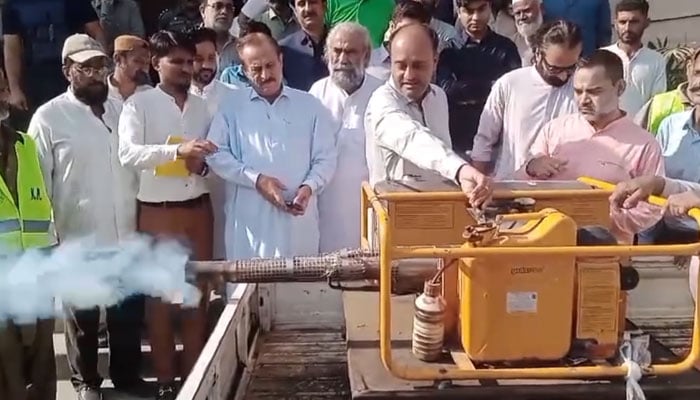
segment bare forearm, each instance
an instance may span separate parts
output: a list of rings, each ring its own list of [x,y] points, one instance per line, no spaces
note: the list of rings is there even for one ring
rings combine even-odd
[[[15,35],[6,35],[4,38],[4,47],[3,51],[4,55],[4,61],[7,78],[10,91],[22,91],[22,77],[23,49],[21,39]]]

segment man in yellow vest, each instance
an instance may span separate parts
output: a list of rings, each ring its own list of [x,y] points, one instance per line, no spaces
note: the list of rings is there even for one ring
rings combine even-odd
[[[675,89],[655,96],[643,106],[634,118],[635,122],[646,129],[654,135],[658,133],[659,126],[666,117],[672,114],[689,110],[693,105],[687,93],[688,85],[688,81],[694,73],[694,65],[700,51],[700,49],[696,49],[693,55],[687,60],[687,72],[688,80],[680,85]]]
[[[51,227],[52,209],[46,190],[39,162],[36,144],[30,137],[11,128],[5,122],[9,115],[8,101],[9,91],[4,72],[0,70],[0,245],[3,253],[12,252],[20,252],[27,249],[48,247],[55,244],[55,236]],[[0,320],[0,400],[54,400],[56,395],[56,375],[52,337],[54,328],[54,319],[40,319],[31,324],[21,323],[10,320]]]

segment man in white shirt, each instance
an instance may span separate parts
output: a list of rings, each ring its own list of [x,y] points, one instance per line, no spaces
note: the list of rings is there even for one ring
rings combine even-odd
[[[158,238],[182,240],[191,247],[193,260],[212,260],[212,233],[213,215],[205,177],[209,171],[203,157],[216,151],[216,147],[204,138],[210,124],[210,114],[203,99],[189,94],[193,71],[192,66],[196,52],[195,44],[184,34],[161,31],[152,36],[150,45],[153,56],[153,64],[160,77],[160,84],[155,88],[135,94],[124,104],[119,126],[119,156],[123,165],[141,173],[137,197],[139,210],[138,230]],[[175,399],[176,358],[171,312],[179,307],[177,298],[164,299],[149,298],[146,305],[154,368],[159,387],[157,400]],[[208,295],[207,286],[202,283],[199,288],[203,295],[199,307],[181,310],[181,333],[184,349],[181,377],[185,378],[193,366],[204,344]]]
[[[372,48],[369,30],[355,22],[345,22],[337,25],[330,31],[326,43],[326,49],[330,76],[317,81],[311,88],[309,92],[320,100],[333,116],[336,124],[341,127],[337,139],[338,157],[336,171],[331,181],[319,197],[320,241],[320,252],[328,252],[346,248],[356,248],[360,246],[360,219],[361,215],[360,198],[361,183],[369,178],[365,153],[365,141],[364,114],[371,95],[383,82],[364,73],[369,60]]]
[[[207,158],[212,170],[227,181],[226,218],[226,255],[228,260],[258,257],[286,257],[301,255],[317,254],[319,250],[319,232],[317,198],[331,180],[336,167],[335,126],[327,109],[310,94],[282,85],[282,53],[274,39],[262,33],[253,33],[239,39],[238,47],[245,71],[253,86],[238,91],[226,99],[214,119],[208,136],[220,150]]]
[[[504,75],[496,81],[491,90],[480,119],[471,154],[472,164],[485,174],[491,172],[497,180],[509,179],[529,160],[529,151],[538,133],[544,125],[557,117],[577,112],[577,108],[571,78],[576,68],[582,49],[582,37],[580,29],[572,23],[559,20],[546,23],[539,28],[533,38],[535,54],[535,65],[514,70]]]
[[[452,150],[449,132],[447,99],[443,90],[430,82],[436,70],[438,51],[438,38],[432,29],[422,24],[410,24],[397,29],[391,37],[392,77],[374,92],[370,99],[365,116],[365,128],[367,132],[367,157],[371,184],[386,180],[398,180],[432,173],[459,184],[473,206],[479,206],[489,199],[492,190],[489,180]]]
[[[661,54],[644,46],[642,41],[643,35],[650,23],[648,18],[649,6],[648,2],[644,0],[622,0],[615,6],[615,18],[614,25],[618,38],[618,42],[604,48],[613,52],[622,59],[625,70],[626,89],[621,99],[621,109],[633,116],[655,95],[665,92],[667,84],[666,71],[666,61]]]
[[[207,28],[200,28],[191,33],[197,51],[193,66],[193,77],[189,93],[202,97],[206,103],[208,111],[213,118],[224,98],[230,95],[236,87],[216,79],[217,73],[216,34],[213,30]],[[214,216],[213,251],[214,260],[225,259],[224,229],[225,225],[224,207],[225,203],[225,182],[213,173],[208,179],[208,183]]]
[[[114,245],[134,234],[136,218],[133,173],[121,167],[117,156],[118,148],[117,130],[120,106],[119,102],[108,97],[107,77],[109,60],[98,42],[86,35],[76,34],[65,40],[62,53],[64,74],[70,83],[68,90],[40,107],[31,119],[28,134],[36,141],[48,193],[54,206],[56,230],[60,241],[65,243],[78,240],[99,245]],[[110,340],[110,377],[117,388],[127,392],[145,394],[147,389],[140,379],[142,302],[141,298],[133,297],[116,306],[107,309],[107,323]],[[101,399],[100,388],[102,380],[97,370],[99,308],[78,310],[64,304],[66,313],[66,340],[69,362],[73,373],[72,382],[81,400]]]
[[[113,58],[115,65],[115,72],[107,78],[110,97],[122,103],[134,93],[151,88],[150,83],[149,71],[150,63],[150,53],[148,42],[140,37],[128,35],[123,35],[116,38],[114,42],[114,53]]]
[[[516,34],[510,37],[516,45],[521,56],[523,66],[531,66],[533,54],[532,51],[531,38],[544,21],[542,0],[512,0],[512,7],[513,17],[515,22]]]

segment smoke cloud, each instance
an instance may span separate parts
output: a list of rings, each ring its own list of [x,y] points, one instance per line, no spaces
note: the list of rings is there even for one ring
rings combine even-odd
[[[33,322],[36,318],[56,317],[55,299],[80,309],[115,305],[131,295],[141,294],[168,299],[182,296],[183,306],[196,306],[201,295],[196,287],[186,282],[185,269],[189,254],[185,247],[174,241],[155,241],[145,236],[139,236],[113,247],[99,247],[91,245],[92,240],[83,240],[64,243],[50,250],[31,250],[19,255],[0,258],[0,321],[11,319],[18,323]]]

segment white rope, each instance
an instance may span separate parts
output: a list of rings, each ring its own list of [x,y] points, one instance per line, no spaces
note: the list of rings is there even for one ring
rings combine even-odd
[[[623,365],[627,367],[626,384],[626,400],[647,400],[639,382],[643,375],[643,370],[651,364],[651,355],[648,350],[649,342],[649,336],[647,335],[632,337],[629,332],[625,332],[624,340],[620,348],[620,352],[623,360]]]

